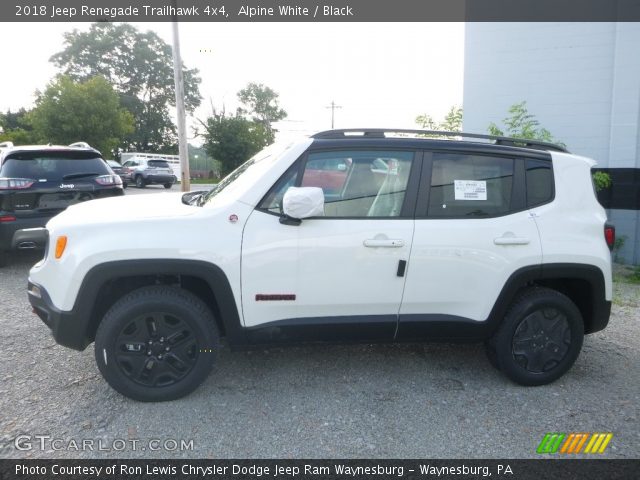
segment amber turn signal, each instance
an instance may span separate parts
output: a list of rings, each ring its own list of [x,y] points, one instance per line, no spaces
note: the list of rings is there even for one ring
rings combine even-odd
[[[67,237],[65,236],[59,236],[56,241],[55,256],[56,259],[60,259],[64,252],[67,244]]]

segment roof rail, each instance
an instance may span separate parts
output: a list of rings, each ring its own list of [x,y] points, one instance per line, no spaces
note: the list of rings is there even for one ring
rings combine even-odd
[[[510,137],[470,133],[431,130],[411,129],[398,129],[368,128],[362,129],[350,128],[348,129],[339,129],[323,131],[312,135],[311,138],[320,139],[334,139],[353,138],[359,136],[370,138],[385,138],[387,133],[409,134],[419,136],[451,137],[490,140],[494,141],[494,145],[503,145],[528,148],[550,150],[568,153],[566,148],[557,144],[531,139],[525,139]]]
[[[88,143],[84,142],[76,142],[69,145],[70,147],[83,148],[92,148]]]

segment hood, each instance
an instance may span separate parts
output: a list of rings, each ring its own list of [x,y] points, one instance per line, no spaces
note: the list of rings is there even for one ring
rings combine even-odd
[[[170,193],[130,195],[93,200],[71,206],[48,222],[53,226],[60,224],[67,224],[120,223],[133,222],[142,220],[165,219],[190,216],[199,212],[201,208],[183,204],[181,200],[183,193]]]

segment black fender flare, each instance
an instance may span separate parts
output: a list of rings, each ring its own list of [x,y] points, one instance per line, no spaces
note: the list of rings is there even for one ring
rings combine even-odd
[[[83,334],[84,349],[92,340],[91,329],[99,319],[95,319],[93,313],[101,290],[109,281],[122,278],[161,275],[170,275],[195,277],[205,281],[213,293],[219,309],[220,319],[224,326],[227,338],[231,344],[245,344],[244,334],[234,296],[228,278],[222,269],[213,263],[198,260],[166,259],[144,259],[113,261],[99,264],[91,268],[85,276],[79,289],[76,298],[71,314],[76,323],[75,327]]]

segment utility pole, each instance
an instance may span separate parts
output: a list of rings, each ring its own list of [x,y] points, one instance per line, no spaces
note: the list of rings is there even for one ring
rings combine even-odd
[[[190,192],[190,173],[188,147],[186,129],[186,118],[184,102],[184,84],[180,48],[177,16],[174,16],[172,24],[173,30],[173,59],[175,90],[177,115],[179,155],[181,167],[181,188],[183,192]],[[172,0],[173,6],[177,8],[177,0]]]
[[[331,110],[331,129],[334,129],[334,121],[335,109],[341,109],[342,107],[343,106],[336,105],[334,101],[332,99],[331,105],[324,107],[326,108],[330,108]]]

